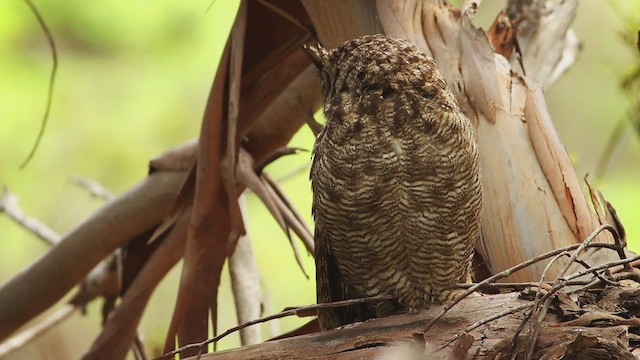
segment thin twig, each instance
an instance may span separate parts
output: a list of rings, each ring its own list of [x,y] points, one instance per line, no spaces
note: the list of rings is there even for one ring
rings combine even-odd
[[[587,270],[580,272],[574,273],[561,280],[565,283],[569,281],[583,276],[592,273],[593,271],[597,271],[614,267],[620,265],[628,264],[632,263],[636,261],[640,261],[640,254],[631,258],[627,258],[622,260],[613,261],[608,263],[595,266]]]
[[[492,276],[470,287],[463,293],[456,297],[452,302],[448,304],[433,318],[429,322],[422,332],[425,333],[443,316],[453,307],[465,298],[480,288],[495,281],[509,276],[514,273],[531,265],[566,251],[574,250],[581,246],[581,244],[574,244],[553,250],[537,256],[503,271]],[[605,248],[613,250],[616,250],[616,246],[612,244],[598,243],[594,244],[589,244],[586,248]]]
[[[24,214],[24,213],[18,204],[18,197],[9,191],[7,187],[4,185],[2,194],[0,194],[0,212],[3,212],[12,220],[19,225],[35,235],[49,245],[53,246],[61,241],[61,236],[58,234],[46,224],[37,219]]]
[[[146,348],[143,339],[142,334],[139,329],[134,339],[134,342],[132,347],[133,353],[136,358],[136,360],[148,360],[149,358],[147,354]]]
[[[301,152],[308,152],[308,150],[306,149],[294,147],[282,147],[273,151],[266,156],[260,161],[254,164],[254,168],[257,175],[261,174],[266,166],[270,164],[276,160],[284,156],[291,155],[299,154]]]
[[[541,292],[544,282],[545,275],[550,268],[552,264],[562,256],[568,256],[568,252],[564,252],[557,255],[545,268],[541,277],[531,310],[525,316],[521,321],[512,338],[512,341],[508,349],[506,358],[511,358],[518,338],[525,325],[526,325],[535,313],[538,307]],[[530,331],[529,346],[535,345],[535,339],[537,338],[538,330],[532,323],[534,330]],[[591,268],[587,263],[577,258],[576,261],[588,270]],[[595,271],[591,272],[599,279],[604,279]],[[554,281],[552,286],[555,285],[556,281]],[[540,325],[536,321],[535,325]],[[548,307],[547,301],[545,304]],[[546,311],[543,312],[546,316]],[[566,282],[564,285],[567,286]]]
[[[541,323],[540,318],[544,318],[547,314],[547,310],[553,295],[562,288],[566,286],[565,282],[561,280],[558,284],[552,287],[540,300],[544,302],[542,309],[539,313],[537,319],[535,316],[533,320],[538,320],[536,324],[533,328],[532,334],[530,337],[530,341],[533,341],[534,346],[539,329],[539,323]],[[536,309],[532,308],[531,312],[534,312]],[[529,355],[527,352],[527,356]]]
[[[111,201],[115,196],[110,192],[103,186],[99,183],[95,181],[79,177],[79,176],[74,175],[69,178],[70,182],[75,185],[88,191],[91,196],[96,197],[102,199],[106,201]]]
[[[309,276],[305,270],[302,258],[296,241],[291,235],[290,229],[293,227],[299,238],[303,238],[304,234],[300,231],[295,230],[300,230],[299,224],[295,224],[296,220],[292,214],[291,216],[291,211],[284,203],[277,193],[272,184],[265,180],[265,174],[261,174],[259,178],[263,185],[270,198],[274,202],[282,221],[282,228],[286,235],[289,241],[294,254],[295,259],[301,270],[306,278],[309,279]]]
[[[283,211],[283,215],[289,223],[294,231],[302,241],[309,252],[313,254],[314,252],[314,240],[312,232],[308,228],[304,219],[298,210],[278,185],[278,183],[265,173],[261,177],[265,179],[268,184],[276,194],[278,199],[282,202],[282,206],[289,211]]]
[[[613,286],[618,285],[617,283],[610,280],[600,274],[596,271],[593,271],[592,274],[597,278],[596,281],[598,280],[608,285],[612,285]],[[580,264],[581,265],[586,269],[591,269],[591,266],[589,265],[584,261],[580,259],[576,259],[576,261],[575,262]],[[568,283],[567,286],[571,286]]]
[[[516,329],[513,336],[511,341],[507,350],[507,354],[505,358],[511,359],[513,355],[512,355],[514,350],[517,343],[517,340],[525,326],[531,318],[533,314],[536,305],[538,300],[537,296],[537,292],[535,301],[530,307],[529,311],[525,315]]]
[[[583,286],[572,290],[567,291],[567,294],[570,295],[586,291],[597,286],[598,285],[602,283],[599,279],[593,279],[595,280],[591,281]]]
[[[546,316],[552,297],[557,291],[566,286],[566,281],[572,279],[600,270],[609,268],[614,266],[628,264],[639,259],[640,259],[640,255],[630,259],[627,258],[593,267],[585,271],[573,274],[565,278],[558,276],[555,282],[556,283],[548,293],[543,297],[544,303],[542,308],[536,320],[537,320],[538,325]],[[529,347],[525,359],[530,360],[533,354],[533,350],[531,350],[531,341],[535,346],[535,340],[539,331],[539,326],[534,327],[534,333],[530,340]],[[603,231],[605,226],[601,226]]]
[[[551,287],[545,295],[541,297],[539,301],[545,302],[549,299],[559,290],[564,287],[571,285],[577,285],[592,282],[588,281],[571,281],[574,279],[602,270],[620,265],[629,264],[640,260],[640,255],[634,257],[607,263],[592,267],[586,270],[572,274],[563,279],[560,279],[560,283],[553,287]],[[533,307],[533,304],[527,304],[500,313],[472,324],[463,331],[453,338],[444,343],[437,351],[441,350],[459,338],[462,334],[467,333],[487,323],[504,316]],[[532,282],[530,283],[513,283],[487,284],[481,285],[481,283],[473,284],[469,286],[469,284],[458,284],[459,287],[475,287],[476,288],[487,286],[508,287],[511,285],[522,286],[528,285],[541,286],[551,284],[548,282],[539,283]],[[586,248],[595,247],[602,244],[591,244]],[[575,248],[576,246],[571,246]]]
[[[621,284],[617,281],[611,280],[599,274],[597,278],[587,282],[587,283],[580,287],[567,291],[567,294],[570,295],[577,293],[586,291],[590,289],[603,284],[611,286],[618,286]],[[569,283],[567,286],[571,286]]]
[[[307,177],[310,166],[310,163],[306,163],[304,164],[299,166],[295,168],[289,172],[281,176],[276,179],[274,179],[275,182],[280,183],[284,182],[302,173],[305,173]]]
[[[510,358],[517,342],[517,340],[521,332],[532,317],[537,314],[537,310],[540,302],[542,286],[540,285],[537,290],[534,299],[533,305],[531,309],[525,317],[521,321],[512,339],[507,355],[508,358]],[[542,284],[547,273],[551,268],[551,266],[563,256],[569,256],[569,252],[564,252],[559,254],[550,261],[545,268],[541,276],[539,283]],[[537,337],[537,330],[536,326],[540,324],[536,322],[534,316],[534,321],[531,325],[532,330],[530,330],[530,337],[529,341],[535,345],[535,340]],[[553,285],[557,284],[555,279]],[[533,341],[530,339],[534,339]]]
[[[626,231],[618,216],[616,211],[612,204],[604,198],[602,192],[598,191],[599,199],[600,197],[601,202],[605,204],[605,207],[612,219],[614,227],[617,229],[623,247],[626,248],[627,244],[626,237]]]
[[[169,359],[182,352],[187,350],[198,349],[202,350],[209,344],[217,342],[228,335],[247,327],[257,324],[284,317],[298,315],[299,313],[303,313],[314,310],[341,307],[364,303],[386,301],[396,299],[392,296],[388,295],[383,296],[369,297],[326,303],[315,304],[288,310],[244,323],[229,329],[223,333],[211,339],[198,343],[186,345],[169,353],[167,353],[153,360]]]
[[[504,283],[500,283],[486,284],[479,289],[487,288],[488,289],[502,289],[523,290],[527,288],[537,288],[541,283],[533,281],[531,282],[524,282]],[[455,288],[462,289],[467,289],[478,284],[479,283],[459,283],[454,285]],[[586,285],[591,284],[592,281],[581,281],[577,281],[567,282],[567,286],[571,286]],[[552,281],[546,281],[541,284],[545,287],[544,285],[552,286]]]
[[[605,224],[604,227],[607,227],[607,229],[612,235],[614,239],[619,257],[622,260],[626,259],[626,255],[625,251],[626,245],[626,239],[622,238],[618,232],[616,228],[609,224]],[[624,269],[627,271],[632,271],[632,268],[629,263],[624,263]],[[613,207],[607,202],[608,210]]]
[[[617,250],[621,260],[626,259],[623,248],[622,255],[619,251],[620,240],[616,230],[614,227],[608,224],[603,224],[591,233],[580,245],[575,251],[557,277],[555,283],[559,283],[563,277],[569,269],[571,265],[577,258],[591,243],[602,231],[606,230],[610,232],[613,236],[616,243],[616,252]]]
[[[24,169],[33,157],[39,145],[44,133],[48,120],[52,103],[53,91],[58,64],[58,56],[54,39],[46,23],[40,13],[35,6],[30,0],[24,0],[36,17],[38,22],[41,27],[47,41],[51,50],[52,58],[53,62],[49,81],[47,101],[39,133],[36,139],[36,141],[27,157],[20,166],[19,169]]]
[[[620,244],[620,240],[616,230],[610,224],[604,224],[599,227],[590,234],[573,253],[559,274],[557,275],[552,288],[555,288],[562,283],[562,279],[573,263],[578,257],[602,231],[607,230],[613,235],[617,248]],[[527,351],[525,354],[525,360],[531,360],[535,349],[535,345],[540,328],[540,325],[546,316],[547,310],[550,304],[550,296],[544,301],[542,308],[538,310],[538,291],[531,313],[531,317],[533,321],[531,325],[531,329],[528,342]],[[622,254],[618,251],[619,256],[623,259],[624,253],[623,249]],[[545,270],[546,271],[551,263],[550,263]],[[543,273],[543,278],[546,273]],[[554,261],[558,259],[557,256]]]
[[[77,306],[71,304],[67,304],[61,308],[45,317],[42,321],[26,329],[20,333],[8,339],[0,344],[0,359],[25,345],[55,326],[71,316],[78,308]]]

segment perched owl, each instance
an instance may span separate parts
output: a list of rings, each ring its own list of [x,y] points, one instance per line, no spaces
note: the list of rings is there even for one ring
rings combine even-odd
[[[330,52],[320,46],[306,48],[321,74],[327,124],[316,139],[310,177],[312,185],[315,226],[317,281],[317,299],[319,303],[382,295],[393,295],[398,302],[322,310],[319,314],[321,328],[328,329],[401,310],[415,311],[452,298],[454,294],[453,284],[467,281],[474,243],[479,234],[479,218],[481,210],[481,189],[478,152],[472,124],[463,114],[432,60],[421,48],[407,41],[382,35],[372,35],[350,40]]]

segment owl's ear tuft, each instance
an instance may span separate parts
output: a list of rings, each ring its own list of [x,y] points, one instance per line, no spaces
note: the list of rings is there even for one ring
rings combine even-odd
[[[315,66],[321,71],[324,69],[328,55],[327,50],[319,44],[314,46],[305,44],[303,46],[304,49],[310,57]]]

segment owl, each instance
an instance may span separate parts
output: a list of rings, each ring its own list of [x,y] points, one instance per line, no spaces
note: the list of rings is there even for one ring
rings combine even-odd
[[[320,46],[306,48],[313,62],[319,70],[324,98],[326,123],[315,142],[310,176],[313,193],[313,212],[315,223],[317,301],[322,303],[373,296],[392,295],[395,301],[322,310],[318,314],[321,329],[327,329],[400,311],[416,311],[453,298],[457,292],[452,285],[468,280],[474,244],[478,236],[482,197],[478,150],[473,126],[463,114],[432,59],[419,47],[405,40],[382,35],[369,35],[347,41],[330,52]]]

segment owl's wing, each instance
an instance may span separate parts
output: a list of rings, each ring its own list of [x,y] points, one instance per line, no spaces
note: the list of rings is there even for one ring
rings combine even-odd
[[[322,303],[332,302],[346,300],[352,298],[347,287],[344,283],[338,266],[331,252],[326,232],[316,226],[315,233],[315,250],[316,272],[317,302]],[[361,316],[358,315],[360,311],[354,306],[347,306],[338,308],[318,309],[318,318],[321,329],[325,330],[335,328],[340,326],[358,321]]]

